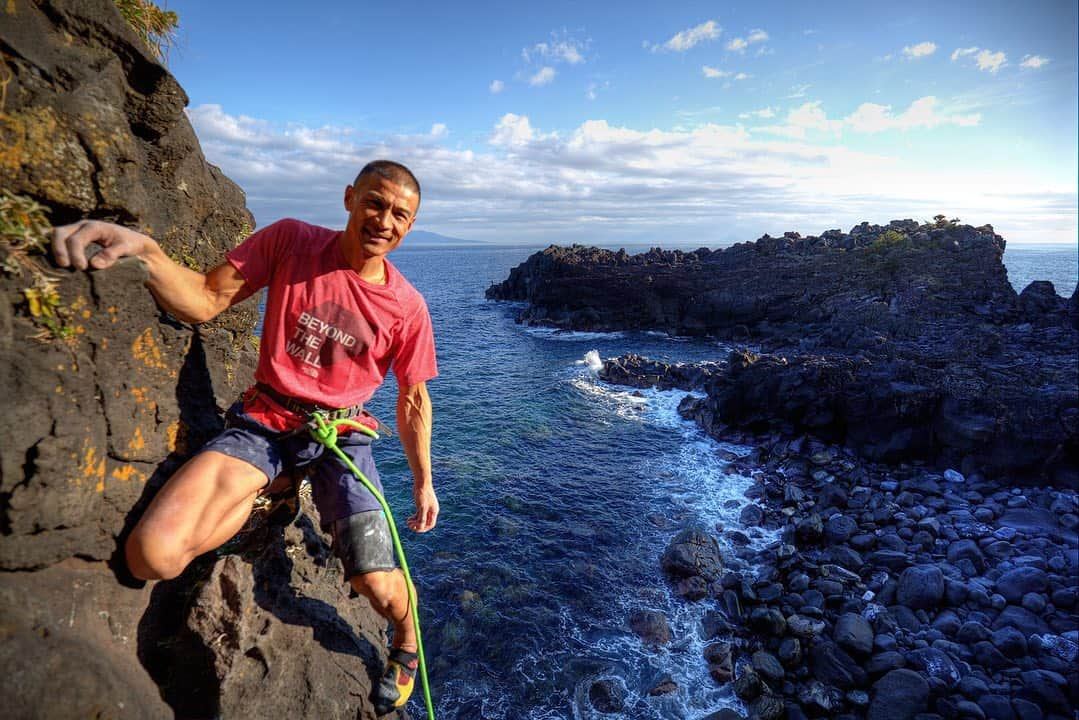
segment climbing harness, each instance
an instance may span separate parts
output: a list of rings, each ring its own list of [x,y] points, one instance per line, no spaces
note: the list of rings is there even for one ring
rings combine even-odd
[[[375,498],[381,506],[387,518],[394,546],[407,586],[414,630],[416,634],[420,676],[428,719],[434,720],[435,716],[428,681],[419,620],[418,601],[405,556],[391,511],[384,497],[343,451],[337,446],[338,426],[346,426],[363,433],[374,439],[379,439],[379,434],[367,426],[350,418],[329,419],[324,412],[318,411],[311,414],[311,418],[302,428],[307,429],[313,439],[334,453],[341,461]]]

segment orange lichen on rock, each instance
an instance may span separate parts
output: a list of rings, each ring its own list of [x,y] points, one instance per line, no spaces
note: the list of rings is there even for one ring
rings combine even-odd
[[[128,482],[133,479],[144,483],[146,479],[146,475],[129,464],[125,464],[113,469],[111,476],[122,482]]]
[[[132,438],[127,447],[132,451],[142,450],[146,445],[145,439],[139,427],[135,427],[134,433]]]
[[[132,345],[132,353],[135,358],[141,361],[150,367],[162,369],[168,369],[168,365],[164,361],[162,353],[155,339],[151,328],[146,328],[135,340]]]
[[[95,486],[104,481],[106,459],[104,455],[98,456],[98,450],[88,436],[84,441],[79,466],[80,474],[75,477],[76,484],[81,486],[84,480],[95,483]]]

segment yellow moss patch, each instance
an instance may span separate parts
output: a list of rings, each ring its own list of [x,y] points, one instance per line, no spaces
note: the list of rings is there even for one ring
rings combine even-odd
[[[65,126],[53,108],[37,106],[23,108],[13,112],[0,112],[0,167],[14,172],[32,170],[37,178],[37,187],[46,200],[89,211],[96,204],[96,193],[92,183],[93,168],[74,132]]]

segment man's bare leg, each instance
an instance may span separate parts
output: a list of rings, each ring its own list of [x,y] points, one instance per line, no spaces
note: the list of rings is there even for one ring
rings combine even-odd
[[[399,569],[390,571],[375,571],[353,576],[350,581],[354,590],[368,599],[373,609],[393,624],[394,630],[394,646],[415,653],[418,645],[413,623],[408,591],[404,575]]]
[[[157,494],[127,540],[125,551],[128,567],[132,574],[142,579],[167,579],[177,577],[195,557],[220,546],[242,528],[251,512],[253,501],[267,482],[267,476],[249,463],[215,451],[208,451],[196,455],[171,477]]]

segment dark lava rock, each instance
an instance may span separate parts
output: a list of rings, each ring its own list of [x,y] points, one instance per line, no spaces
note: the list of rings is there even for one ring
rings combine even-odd
[[[798,639],[789,637],[783,639],[780,644],[778,650],[778,656],[782,663],[789,667],[794,667],[800,664],[802,657],[802,653],[801,644]]]
[[[598,712],[606,714],[621,713],[625,708],[624,691],[619,683],[609,679],[602,679],[593,683],[589,690],[589,701]]]
[[[996,720],[1017,720],[1011,704],[1008,698],[1000,695],[990,694],[985,694],[974,699],[987,717]]]
[[[33,258],[50,272],[73,334],[67,340],[34,338],[40,331],[22,295],[31,278],[9,268],[0,274],[0,383],[5,391],[0,460],[0,689],[9,717],[68,718],[275,717],[374,718],[368,692],[383,663],[385,623],[362,600],[348,601],[326,537],[307,514],[284,530],[257,519],[223,551],[198,559],[180,578],[148,585],[131,582],[114,553],[166,478],[223,427],[222,411],[251,383],[256,358],[250,343],[259,314],[254,298],[195,328],[166,317],[144,286],[147,271],[139,260],[125,260],[105,272],[56,271],[43,256]],[[112,220],[154,236],[165,252],[203,270],[215,267],[254,224],[241,190],[205,159],[185,111],[188,96],[109,0],[19,0],[0,13],[0,71],[4,100],[0,113],[0,188],[41,202],[55,226],[87,217]],[[9,237],[0,242],[5,266],[11,262]]]
[[[1043,619],[1022,607],[1008,605],[992,624],[992,630],[998,630],[1005,627],[1014,627],[1025,636],[1029,637],[1034,634],[1043,634],[1049,632],[1049,628]]]
[[[677,691],[678,685],[671,677],[667,676],[660,680],[649,692],[649,696],[659,696],[669,694]]]
[[[821,641],[809,650],[809,667],[814,676],[823,683],[845,689],[852,689],[864,686],[866,679],[866,674],[860,665],[835,644],[827,641]]]
[[[917,714],[928,708],[929,690],[928,683],[915,671],[904,669],[897,669],[890,672],[875,683],[872,689],[872,698],[866,720],[913,720]]]
[[[699,576],[710,582],[719,578],[722,572],[722,562],[717,540],[705,531],[700,529],[688,529],[679,533],[672,541],[662,556],[661,565],[668,575],[676,579]]]
[[[931,565],[922,565],[908,568],[900,575],[896,598],[897,602],[912,609],[923,609],[932,608],[939,604],[944,595],[944,577],[939,567]]]
[[[785,674],[785,670],[779,660],[773,654],[763,651],[754,652],[751,659],[753,668],[761,675],[772,680],[782,680]]]
[[[872,628],[867,620],[859,615],[851,613],[845,613],[838,618],[836,622],[833,637],[837,644],[856,655],[867,656],[872,651],[874,634]]]
[[[835,544],[845,542],[858,530],[858,523],[853,519],[844,515],[837,515],[832,517],[825,523],[824,530],[824,538],[831,544]]]
[[[785,708],[785,704],[782,699],[772,695],[762,695],[750,703],[751,714],[753,718],[760,718],[760,720],[779,720],[784,714]]]
[[[646,643],[654,645],[665,645],[671,641],[671,632],[664,614],[656,611],[646,610],[640,610],[632,613],[629,619],[629,627]]]
[[[924,671],[929,678],[939,680],[945,687],[952,688],[960,682],[960,673],[948,655],[939,649],[928,647],[914,650],[907,654],[907,659],[910,665],[917,669]]]
[[[760,694],[762,689],[760,677],[756,671],[746,667],[735,679],[733,685],[733,690],[736,696],[745,701],[749,701],[755,698]]]
[[[997,581],[997,591],[1011,603],[1019,604],[1026,593],[1044,593],[1048,587],[1048,577],[1044,571],[1035,567],[1018,567],[1004,573]]]

